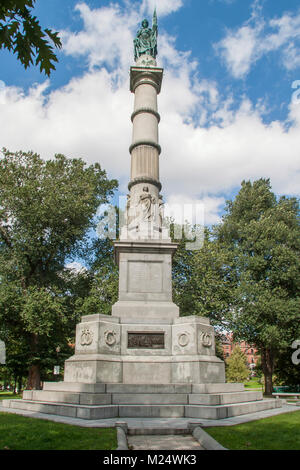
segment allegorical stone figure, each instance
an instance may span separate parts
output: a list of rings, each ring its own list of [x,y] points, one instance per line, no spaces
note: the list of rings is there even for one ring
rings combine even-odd
[[[143,192],[140,196],[140,200],[139,200],[142,207],[142,212],[141,217],[142,215],[142,220],[147,221],[149,221],[153,219],[153,212],[152,208],[155,203],[155,199],[149,192],[149,188],[144,186],[143,191]]]
[[[152,29],[149,28],[149,23],[147,19],[142,20],[142,28],[138,32],[136,37],[134,40],[134,55],[136,60],[142,55],[146,54],[151,56],[155,59],[157,55],[157,35],[158,33],[156,9],[153,15]]]
[[[162,195],[159,195],[159,199],[158,203],[159,209],[158,207],[159,223],[159,227],[162,228],[164,219],[164,204]]]

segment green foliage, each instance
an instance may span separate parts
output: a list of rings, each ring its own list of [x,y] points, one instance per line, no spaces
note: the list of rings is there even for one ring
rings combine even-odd
[[[261,361],[261,357],[259,356],[256,361],[255,368],[253,370],[255,373],[255,375],[260,382],[261,383],[262,378],[263,374]]]
[[[113,242],[108,238],[106,239],[99,239],[93,240],[92,246],[89,248],[89,252],[93,255],[93,260],[91,263],[89,272],[91,277],[90,289],[88,293],[85,297],[79,297],[76,306],[77,311],[84,315],[98,313],[110,315],[112,305],[118,300],[118,285],[119,279],[118,272],[118,268],[114,260],[113,247]]]
[[[1,206],[0,213],[1,255],[5,260],[4,271],[8,272],[11,280],[15,279],[23,283],[23,288],[32,285],[48,286],[50,280],[59,285],[64,284],[64,279],[56,274],[63,269],[66,258],[80,254],[80,249],[86,240],[87,232],[93,225],[95,213],[99,205],[106,202],[116,186],[116,180],[108,181],[105,173],[98,164],[87,167],[82,159],[68,159],[62,155],[55,155],[55,159],[44,161],[37,154],[18,152],[14,154],[4,150],[4,158],[0,160],[0,198]]]
[[[21,320],[24,326],[24,331],[33,332],[37,335],[43,335],[50,336],[56,323],[60,321],[65,324],[67,317],[64,308],[63,301],[60,297],[49,292],[45,288],[33,286],[27,289],[24,305],[20,313]]]
[[[275,362],[274,373],[276,377],[276,384],[280,385],[291,386],[300,386],[300,365],[293,364],[291,357],[294,351],[291,347],[290,347],[280,352]]]
[[[216,236],[224,252],[227,252],[228,264],[236,281],[232,305],[226,316],[230,327],[237,340],[241,339],[257,346],[262,356],[262,364],[265,376],[271,380],[275,358],[300,335],[300,300],[299,296],[300,276],[300,265],[299,260],[300,244],[299,205],[296,199],[283,197],[277,199],[271,190],[269,180],[261,179],[253,183],[244,181],[240,191],[234,201],[227,201],[226,213],[221,224],[216,229]],[[268,389],[271,391],[271,381]]]
[[[221,338],[217,331],[216,333],[215,331],[215,353],[216,357],[217,357],[223,361],[224,361],[224,352],[223,350]]]
[[[40,72],[44,71],[47,76],[50,76],[51,71],[55,69],[54,63],[58,61],[53,49],[51,43],[57,48],[61,48],[62,45],[57,33],[47,28],[42,29],[38,20],[32,13],[36,0],[6,0],[1,2],[0,9],[0,49],[4,48],[16,54],[18,59],[26,69],[33,63],[35,57],[35,65],[40,65]]]
[[[0,161],[0,337],[8,344],[18,337],[25,341],[23,352],[29,364],[38,364],[44,367],[57,363],[56,348],[60,347],[61,351],[60,358],[69,353],[67,344],[74,334],[76,322],[80,314],[75,307],[77,299],[85,296],[91,285],[91,277],[85,272],[75,273],[65,268],[66,261],[70,261],[80,255],[86,243],[89,232],[95,225],[95,214],[99,205],[107,202],[117,184],[115,180],[108,180],[105,173],[98,164],[87,166],[82,159],[69,159],[62,155],[56,155],[54,159],[45,161],[32,152],[21,152],[13,153],[3,150],[3,157]]]
[[[232,353],[225,363],[227,363],[226,374],[226,382],[234,382],[241,383],[245,381],[249,376],[249,370],[247,366],[247,359],[245,354],[239,346],[235,346]]]
[[[231,291],[232,282],[230,268],[227,264],[226,253],[222,251],[220,246],[212,236],[211,232],[206,228],[204,234],[203,246],[199,249],[195,250],[186,250],[186,239],[181,240],[173,262],[173,294],[175,303],[180,307],[181,315],[190,315],[209,316],[213,324],[221,326],[223,322],[225,313],[229,310],[232,300],[232,289]],[[195,232],[200,228],[194,227]]]
[[[28,347],[23,337],[15,335],[10,334],[6,334],[6,362],[5,366],[0,366],[0,380],[9,383],[14,384],[20,388],[21,388],[22,384],[22,378],[27,376],[28,370]],[[2,331],[3,333],[3,326]]]

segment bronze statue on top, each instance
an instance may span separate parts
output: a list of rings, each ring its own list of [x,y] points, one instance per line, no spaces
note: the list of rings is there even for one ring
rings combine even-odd
[[[135,62],[142,55],[149,55],[156,59],[157,53],[157,37],[158,33],[157,20],[156,10],[155,9],[153,16],[152,29],[149,28],[149,23],[147,19],[142,20],[142,28],[138,32],[136,37],[134,40],[134,52]]]

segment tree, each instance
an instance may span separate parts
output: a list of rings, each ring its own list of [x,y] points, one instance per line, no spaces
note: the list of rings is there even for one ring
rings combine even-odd
[[[57,33],[47,28],[42,29],[38,20],[32,13],[31,9],[34,8],[35,0],[6,0],[1,2],[0,9],[0,49],[4,48],[16,54],[18,59],[26,69],[29,65],[34,63],[33,59],[35,58],[35,65],[40,65],[40,72],[44,71],[47,76],[50,76],[51,70],[55,70],[54,62],[58,61],[53,49],[53,45],[57,48],[61,48],[62,45]]]
[[[52,361],[58,347],[62,349],[73,334],[78,316],[75,308],[78,286],[86,285],[90,282],[87,276],[73,276],[65,266],[66,262],[79,257],[91,229],[95,224],[95,214],[99,205],[107,202],[117,185],[116,181],[107,179],[105,171],[98,164],[87,166],[82,159],[68,159],[62,155],[55,155],[55,159],[45,161],[32,152],[20,152],[14,153],[4,150],[3,157],[0,161],[0,322],[6,344],[13,338],[20,338],[24,341],[29,367],[28,388],[39,388],[41,370],[48,359]]]
[[[28,372],[28,366],[27,359],[25,342],[20,338],[10,337],[10,339],[7,343],[8,345],[7,352],[7,356],[5,366],[5,372],[0,369],[0,377],[4,375],[8,376],[12,379],[9,381],[14,383],[14,394],[18,387],[19,392],[22,388],[23,379]]]
[[[215,353],[216,357],[217,357],[223,361],[224,361],[225,357],[224,356],[224,352],[222,344],[222,334],[220,331],[216,331],[215,334]]]
[[[249,376],[249,370],[247,366],[247,359],[245,354],[239,346],[235,346],[230,356],[227,360],[226,378],[227,382],[239,382],[237,383],[244,382]]]
[[[261,384],[263,383],[263,374],[261,361],[261,357],[259,356],[258,355],[254,369],[252,369],[255,374],[255,375]]]
[[[174,257],[173,268],[173,290],[174,302],[180,307],[181,315],[195,315],[209,317],[212,322],[215,326],[221,326],[225,319],[225,315],[232,302],[232,272],[230,268],[227,264],[226,254],[222,250],[216,239],[213,238],[210,230],[205,227],[203,245],[201,248],[194,250],[187,250],[185,246],[186,241],[184,238],[180,242],[179,247]],[[200,228],[194,227],[194,232]]]
[[[281,351],[279,355],[276,359],[274,369],[274,373],[276,377],[277,383],[279,383],[286,386],[290,386],[295,391],[300,392],[300,364],[293,364],[291,356],[294,350],[290,347],[285,350]]]
[[[272,378],[276,357],[300,335],[300,301],[299,297],[300,265],[299,260],[300,246],[299,205],[295,198],[277,197],[272,193],[269,179],[261,179],[253,183],[244,181],[240,191],[233,202],[228,200],[222,223],[216,230],[219,243],[227,251],[228,261],[237,280],[234,292],[234,303],[227,313],[227,318],[237,340],[243,340],[256,345],[260,352],[263,372],[265,377],[265,392],[270,395],[273,391]]]
[[[114,254],[113,242],[108,238],[106,239],[96,239],[92,241],[91,246],[86,249],[86,261],[92,256],[89,266],[89,270],[90,284],[85,296],[78,297],[76,304],[76,308],[78,312],[81,312],[81,315],[88,315],[98,313],[110,315],[112,306],[118,299],[118,285],[119,283],[118,268],[114,260]]]

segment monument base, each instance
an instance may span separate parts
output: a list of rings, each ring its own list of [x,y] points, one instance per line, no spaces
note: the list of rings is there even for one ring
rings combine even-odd
[[[45,382],[43,391],[23,391],[23,400],[3,400],[2,407],[89,420],[95,420],[120,417],[121,418],[183,418],[222,419],[281,407],[281,401],[274,399],[262,400],[262,392],[250,391],[244,391],[244,384],[170,384],[166,385],[114,384],[92,384],[60,382]]]
[[[273,399],[264,400],[261,391],[245,391],[243,384],[225,383],[224,362],[215,356],[214,333],[208,318],[190,317],[183,317],[161,321],[155,319],[137,323],[134,319],[124,322],[122,318],[102,315],[90,315],[82,318],[82,322],[77,326],[75,355],[68,359],[65,364],[65,377],[63,382],[46,382],[42,391],[23,391],[23,400],[3,400],[3,407],[90,420],[121,417],[126,418],[136,417],[143,418],[181,418],[221,419],[281,407],[281,401]]]
[[[64,377],[66,382],[97,383],[150,384],[199,383],[225,383],[225,371],[224,362],[215,356],[214,330],[208,319],[194,316],[175,318],[161,317],[165,320],[145,316],[144,322],[134,317],[135,309],[129,314],[130,306],[126,305],[124,314],[124,305],[131,302],[119,302],[114,306],[115,310],[120,309],[124,315],[119,317],[100,315],[84,316],[81,323],[77,325],[75,354],[65,362],[65,373]],[[161,316],[167,312],[177,312],[177,306],[169,302],[140,303],[153,312],[162,311]],[[135,302],[135,308],[139,308],[139,302]],[[124,320],[129,315],[129,320]]]

